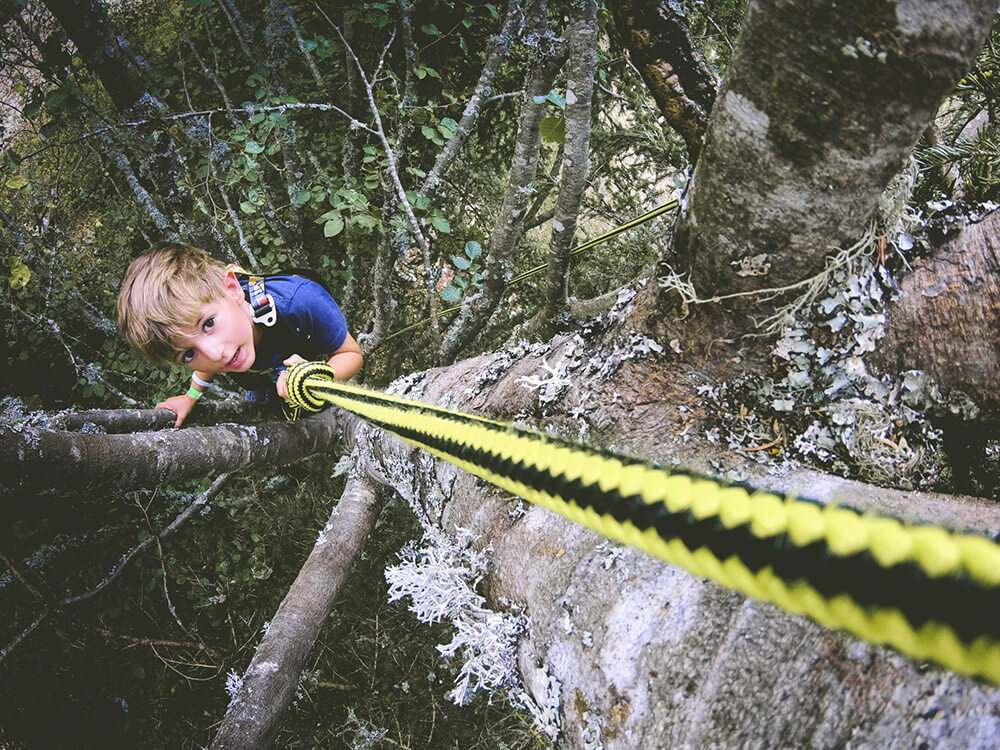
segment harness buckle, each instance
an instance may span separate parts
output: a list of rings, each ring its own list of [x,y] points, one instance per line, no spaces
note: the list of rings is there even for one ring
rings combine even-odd
[[[254,306],[253,313],[253,323],[260,324],[269,327],[275,325],[277,318],[277,309],[271,294],[266,294],[263,301]]]

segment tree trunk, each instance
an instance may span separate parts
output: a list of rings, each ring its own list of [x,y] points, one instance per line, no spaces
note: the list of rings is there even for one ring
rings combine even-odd
[[[159,108],[158,102],[148,92],[147,68],[135,54],[107,14],[106,6],[100,0],[47,0],[45,4],[62,26],[93,73],[99,78],[118,110],[128,118],[143,118],[154,114]]]
[[[301,674],[317,637],[376,520],[376,490],[365,479],[354,479],[349,481],[327,524],[321,532],[313,550],[272,619],[227,709],[226,714],[210,747],[214,749],[261,750],[272,746],[285,711],[295,695]]]
[[[564,156],[560,177],[559,193],[552,225],[552,232],[549,249],[549,265],[544,305],[540,316],[543,330],[550,329],[556,316],[564,310],[568,296],[569,258],[590,167],[590,143],[594,78],[597,65],[597,36],[596,4],[588,0],[574,3],[567,33],[570,48],[566,99]]]
[[[107,13],[107,9],[101,0],[46,0],[46,6],[57,19],[79,51],[88,68],[96,75],[124,119],[144,121],[157,116],[165,107],[150,90],[145,63],[134,53]],[[164,135],[157,139],[140,139],[130,132],[126,137],[127,165],[121,165],[126,176],[133,171],[141,175],[146,184],[132,187],[136,193],[148,193],[150,213],[155,219],[163,206],[172,226],[164,226],[162,219],[156,222],[159,230],[165,233],[180,230],[188,238],[209,249],[218,249],[211,230],[192,221],[194,213],[191,196],[179,187],[185,170],[171,138]]]
[[[716,78],[702,52],[693,39],[685,17],[677,5],[661,0],[623,0],[610,4],[615,17],[616,25],[627,47],[630,58],[643,77],[667,123],[683,137],[692,165],[696,162],[701,149],[716,91]]]
[[[1000,418],[1000,264],[1000,212],[994,212],[980,223],[968,225],[930,257],[917,262],[913,271],[902,279],[898,298],[889,309],[885,333],[872,360],[883,370],[894,373],[917,369],[925,373],[946,393],[960,390],[975,402],[980,420],[996,424]]]
[[[529,621],[518,647],[519,674],[535,703],[557,713],[561,727],[559,748],[594,748],[596,735],[608,750],[640,748],[769,747],[858,748],[915,747],[932,738],[954,737],[964,747],[990,748],[999,732],[1000,691],[908,659],[731,592],[633,550],[606,543],[598,535],[536,506],[519,513],[519,502],[446,463],[414,459],[412,447],[387,437],[379,446],[380,473],[417,508],[440,506],[440,487],[449,489],[439,517],[446,531],[468,530],[478,537],[477,549],[492,548],[491,571],[479,589],[496,609],[522,611]],[[621,355],[632,331],[579,341],[567,336],[526,357],[523,352],[481,356],[426,375],[419,383],[419,399],[502,419],[545,412],[544,428],[571,436],[586,428],[593,444],[604,434],[616,450],[667,465],[738,476],[756,486],[990,534],[1000,531],[1000,506],[973,499],[886,490],[800,468],[778,478],[725,447],[705,441],[697,387],[705,380],[703,369],[664,354],[630,362],[610,381],[586,372],[586,362]],[[524,379],[558,363],[571,384],[561,397],[541,399]],[[590,408],[575,419],[564,414],[585,396]],[[477,384],[476,375],[491,372],[490,385]]]
[[[503,202],[491,233],[486,255],[486,276],[481,293],[466,300],[458,317],[444,337],[439,354],[440,361],[450,361],[481,332],[490,315],[495,311],[505,289],[505,275],[509,270],[509,256],[524,233],[524,220],[534,189],[541,146],[540,125],[545,115],[545,105],[535,104],[534,97],[547,95],[551,89],[555,76],[565,60],[566,44],[552,41],[544,36],[547,3],[541,0],[533,7],[532,34],[536,39],[533,55],[533,65],[527,76],[508,183]]]
[[[956,81],[972,67],[996,10],[994,4],[980,0],[903,2],[751,0],[740,37],[713,111],[704,149],[695,170],[687,198],[688,208],[677,224],[677,245],[683,270],[688,270],[701,298],[797,282],[820,271],[829,248],[853,246],[872,217],[880,193],[899,170]],[[739,275],[741,262],[756,259],[761,269],[771,266],[767,275]]]

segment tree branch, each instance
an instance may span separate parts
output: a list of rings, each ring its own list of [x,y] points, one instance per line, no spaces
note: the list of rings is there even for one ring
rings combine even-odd
[[[285,711],[295,695],[300,675],[316,639],[376,520],[378,496],[374,486],[365,479],[351,478],[309,556],[271,621],[242,679],[242,683],[234,695],[211,746],[212,750],[259,748],[271,747]]]
[[[257,463],[274,466],[294,462],[330,447],[337,441],[339,431],[348,427],[354,419],[335,409],[328,410],[292,423],[271,422],[258,425],[227,425],[126,435],[61,432],[32,426],[0,428],[0,465],[8,467],[0,478],[0,495],[28,493],[43,489],[84,491],[112,486],[127,489],[198,479],[238,470]]]
[[[597,36],[596,4],[590,0],[582,0],[573,4],[572,14],[567,32],[570,42],[567,89],[566,132],[558,196],[549,248],[549,265],[544,305],[539,319],[544,330],[550,326],[555,318],[565,307],[568,294],[569,258],[590,165],[590,146],[593,88],[597,64]]]
[[[541,146],[540,124],[545,116],[545,105],[536,103],[535,98],[547,95],[559,70],[566,59],[567,47],[565,40],[557,40],[547,33],[547,4],[541,0],[532,9],[530,38],[533,43],[532,67],[528,70],[506,193],[489,239],[486,255],[484,284],[481,292],[464,300],[457,320],[452,324],[442,342],[439,352],[439,361],[450,361],[481,332],[486,321],[493,313],[503,294],[510,255],[524,231],[524,219],[533,194]]]
[[[683,136],[692,165],[697,160],[716,93],[716,79],[703,54],[692,37],[685,16],[675,9],[675,4],[659,0],[623,0],[611,4],[617,26],[629,52],[629,56],[648,87],[668,124]]]

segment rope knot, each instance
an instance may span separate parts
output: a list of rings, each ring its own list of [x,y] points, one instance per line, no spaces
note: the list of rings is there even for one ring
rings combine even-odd
[[[286,370],[285,384],[288,394],[288,401],[292,406],[312,412],[318,412],[324,407],[325,401],[310,392],[308,380],[314,378],[325,381],[335,381],[335,370],[327,364],[322,362],[300,362],[289,366]]]

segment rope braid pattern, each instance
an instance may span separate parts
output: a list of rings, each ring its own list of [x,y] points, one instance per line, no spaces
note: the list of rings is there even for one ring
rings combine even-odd
[[[828,627],[844,629],[872,643],[888,645],[918,660],[933,660],[957,672],[1000,682],[1000,546],[987,538],[928,525],[906,525],[895,519],[726,484],[592,449],[485,418],[333,382],[327,365],[309,362],[308,375],[293,375],[302,364],[289,369],[289,391],[306,404],[333,403],[493,484],[618,541],[629,544],[722,585],[812,619]]]

